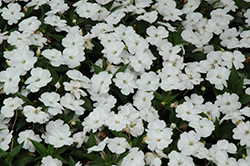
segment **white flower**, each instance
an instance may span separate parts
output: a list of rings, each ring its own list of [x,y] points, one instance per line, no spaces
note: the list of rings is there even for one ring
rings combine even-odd
[[[130,148],[129,154],[123,158],[122,163],[121,161],[121,166],[145,166],[144,155],[144,154],[141,150],[140,151],[138,147],[136,147],[131,149]]]
[[[250,122],[248,121],[246,122],[240,122],[240,124],[238,124],[236,128],[233,129],[233,133],[234,133],[232,137],[235,139],[240,140],[240,145],[243,146],[245,145],[250,146]]]
[[[143,73],[140,77],[141,78],[137,80],[136,83],[138,85],[138,89],[140,90],[151,91],[156,91],[158,88],[160,84],[160,77],[155,73],[151,71],[150,72],[146,73],[148,72]]]
[[[36,16],[32,16],[32,17],[27,18],[23,20],[23,21],[19,23],[19,31],[23,31],[25,33],[31,34],[35,32],[39,27],[41,24],[41,23],[37,18]]]
[[[31,77],[28,78],[25,82],[25,84],[30,84],[26,87],[32,92],[36,92],[39,91],[40,88],[45,86],[52,80],[51,75],[49,71],[50,70],[43,69],[39,67],[35,68],[33,68],[30,73],[31,73]]]
[[[80,99],[81,96],[87,96],[87,94],[81,89],[79,88],[83,88],[83,86],[81,82],[79,81],[71,80],[70,83],[66,82],[63,82],[64,86],[64,88],[66,91],[70,91],[72,95],[73,94],[76,98],[76,99]]]
[[[42,51],[41,55],[42,55],[48,59],[49,59],[52,66],[58,67],[63,64],[65,63],[61,52],[56,49],[52,48],[54,49],[46,49],[43,51]]]
[[[7,151],[9,148],[9,143],[11,142],[13,130],[10,132],[9,133],[8,129],[4,129],[0,131],[0,149],[5,150],[3,151]]]
[[[180,153],[176,151],[173,150],[168,156],[170,160],[168,164],[168,166],[178,166],[176,165],[185,166],[195,166],[195,165],[192,158],[187,156],[182,153]]]
[[[42,162],[41,166],[53,166],[51,165],[56,166],[62,166],[62,162],[56,158],[54,159],[50,156],[45,156],[47,157],[43,157],[41,162]]]
[[[153,92],[146,92],[142,90],[141,91],[137,91],[135,95],[133,97],[133,105],[137,107],[138,109],[149,108],[150,108],[151,104],[151,101],[154,97]]]
[[[13,116],[14,114],[14,110],[21,106],[24,102],[23,100],[17,97],[11,98],[13,97],[8,97],[10,98],[6,98],[3,102],[4,106],[2,106],[1,110],[1,114],[5,116],[5,117],[9,117],[9,118]]]
[[[57,102],[60,100],[60,95],[54,92],[45,92],[40,96],[39,100],[43,102],[45,106],[46,106],[50,107],[48,108],[48,112],[52,115],[57,115],[58,113],[62,113],[62,109],[63,109],[62,105]]]
[[[216,99],[215,103],[218,107],[219,105],[219,109],[222,113],[226,114],[228,113],[232,113],[234,112],[241,107],[241,103],[237,100],[239,100],[239,96],[236,94],[235,93],[231,94],[227,92],[226,92],[222,95],[220,95],[216,96],[217,101]]]
[[[202,117],[198,114],[202,112],[202,110],[196,107],[190,102],[185,102],[182,104],[178,105],[178,107],[176,109],[176,114],[177,112],[176,116],[183,119],[183,120],[190,121],[199,120],[200,117]]]
[[[109,90],[109,85],[111,84],[111,80],[112,76],[111,74],[108,74],[108,72],[103,71],[98,74],[94,74],[92,78],[91,79],[90,91],[93,91],[95,93],[107,93]]]
[[[195,130],[197,133],[198,134],[202,137],[206,137],[205,138],[211,135],[212,132],[215,128],[215,126],[213,122],[208,120],[207,118],[203,118],[197,121],[194,121],[194,120],[189,123],[189,126],[195,128]]]
[[[68,124],[62,124],[65,123],[61,120],[58,120],[54,121],[50,121],[46,126],[46,132],[41,137],[45,139],[45,143],[49,144],[54,145],[55,148],[59,148],[65,145],[70,145],[72,144],[74,140],[69,136],[71,135],[70,128]]]
[[[50,118],[49,114],[43,111],[42,112],[42,107],[38,107],[36,108],[30,105],[26,105],[23,109],[23,112],[26,117],[26,121],[29,122],[38,123],[42,124],[48,121]]]
[[[18,69],[17,68],[9,67],[4,71],[4,70],[0,72],[0,82],[3,82],[4,83],[3,88],[3,90],[7,95],[11,93],[15,93],[17,92],[19,88],[18,86],[20,79],[20,73]]]
[[[4,7],[2,10],[1,8],[2,16],[5,20],[8,20],[8,24],[11,25],[14,23],[15,25],[18,21],[18,19],[19,21],[21,17],[24,17],[24,13],[20,12],[21,8],[21,6],[17,3],[9,3],[7,7],[9,8]]]
[[[108,148],[112,151],[111,152],[118,154],[121,154],[125,152],[127,150],[125,149],[130,149],[131,147],[125,138],[121,137],[116,137],[112,139],[108,139],[107,144]]]
[[[79,99],[75,99],[75,98],[72,94],[68,93],[66,93],[65,96],[63,96],[60,100],[60,102],[63,106],[72,110],[75,111],[76,114],[79,115],[83,115],[85,110],[81,105],[82,105],[86,102],[83,100]]]
[[[204,145],[203,143],[199,142],[200,138],[199,134],[195,133],[192,129],[191,131],[182,133],[180,136],[180,138],[177,144],[178,148],[181,152],[182,153],[185,155],[191,155],[195,153],[196,149],[200,148],[198,147],[203,147]]]
[[[231,143],[230,144],[227,140],[223,139],[224,140],[220,140],[215,144],[217,145],[212,145],[212,148],[217,151],[225,151],[229,153],[234,154],[237,152],[237,148],[235,144]]]
[[[106,120],[107,120],[109,116],[107,112],[100,107],[98,107],[94,109],[88,116],[88,117],[85,118],[82,124],[86,130],[87,131],[93,130],[93,132],[95,132],[104,125]]]
[[[88,148],[88,153],[90,153],[94,151],[96,152],[101,151],[103,151],[105,147],[109,140],[109,139],[107,136],[103,141],[99,142],[99,144],[95,146],[93,146],[90,148]]]
[[[134,88],[137,88],[137,84],[136,86],[134,75],[129,72],[120,72],[116,74],[116,78],[115,78],[112,80],[116,83],[114,84],[121,89],[121,93],[125,95],[129,95],[129,94],[134,92]]]
[[[106,122],[106,124],[109,128],[109,129],[117,131],[120,131],[125,128],[128,123],[129,125],[129,120],[122,114],[121,113],[115,114],[110,113],[109,116],[110,117],[106,120],[105,124]]]
[[[227,87],[227,84],[226,79],[227,81],[230,74],[230,70],[224,67],[215,67],[215,68],[208,71],[206,79],[207,80],[212,84],[215,84],[215,88],[221,90],[223,89],[223,85]]]
[[[245,56],[239,51],[235,50],[233,53],[226,51],[227,52],[223,53],[222,58],[224,61],[222,64],[226,66],[230,69],[232,68],[232,63],[235,66],[236,70],[241,69],[244,67],[243,63],[245,60]]]
[[[17,68],[20,72],[21,75],[25,75],[30,69],[34,67],[34,65],[37,61],[37,57],[34,57],[34,52],[32,51],[26,50],[24,49],[14,53],[15,54],[10,57],[9,65],[12,67]],[[21,55],[23,56],[20,56]]]
[[[43,140],[38,136],[40,135],[34,135],[36,134],[32,131],[34,130],[26,130],[19,133],[19,138],[17,140],[20,145],[23,141],[24,143],[23,148],[29,150],[29,152],[35,152],[35,148],[31,141],[30,140],[30,139],[36,141],[36,142],[40,142]]]

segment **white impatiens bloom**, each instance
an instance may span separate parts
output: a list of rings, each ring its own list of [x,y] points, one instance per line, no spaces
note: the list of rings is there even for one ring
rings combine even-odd
[[[130,152],[129,154],[122,159],[121,166],[145,166],[144,155],[144,154],[141,150],[140,151],[138,147],[133,147],[135,148],[131,148],[129,152]]]
[[[23,20],[23,21],[19,23],[19,31],[23,31],[25,33],[31,34],[35,32],[39,27],[41,24],[41,23],[37,18],[36,16],[32,16],[32,17],[27,18]]]
[[[63,64],[64,64],[64,60],[61,52],[56,49],[44,49],[46,50],[42,51],[41,55],[42,55],[48,59],[50,60],[50,64],[53,66],[58,67]]]
[[[233,64],[236,70],[241,69],[244,67],[243,62],[245,61],[245,57],[241,52],[236,50],[236,51],[233,52],[233,53],[226,51],[227,52],[223,53],[222,58],[224,62],[221,63],[226,66],[230,69],[232,68],[232,64]]]
[[[62,166],[62,162],[58,159],[56,158],[54,159],[50,156],[45,156],[47,157],[43,157],[41,162],[42,162],[41,166],[53,166],[51,165],[56,166]]]
[[[87,142],[87,141],[89,137],[87,135],[86,137],[86,132],[82,131],[78,132],[73,135],[74,142],[78,143],[77,144],[76,147],[79,148],[81,147],[83,143]]]
[[[159,45],[160,43],[160,41],[161,43],[163,39],[168,37],[168,31],[162,26],[157,27],[157,29],[155,26],[152,26],[148,27],[146,31],[149,36],[149,37],[146,38],[146,39],[150,44],[155,45]]]
[[[199,142],[200,138],[199,134],[198,134],[192,130],[191,131],[182,133],[180,136],[180,138],[177,144],[178,148],[181,152],[183,154],[187,155],[191,155],[195,153],[196,149],[200,148],[198,147],[202,147],[205,145],[201,142]]]
[[[77,99],[80,99],[81,96],[87,96],[87,94],[81,89],[79,88],[83,88],[82,83],[79,81],[72,80],[68,83],[69,82],[63,82],[64,86],[64,88],[66,91],[70,91],[72,95],[73,94]]]
[[[234,94],[228,94],[230,93],[226,92],[224,94],[216,96],[217,101],[216,99],[215,103],[218,107],[219,106],[220,113],[221,112],[225,114],[230,113],[236,112],[235,111],[241,107],[241,103],[237,100],[239,100],[239,96],[237,94],[233,93]]]
[[[198,114],[202,112],[202,110],[201,109],[196,107],[190,102],[185,102],[182,104],[178,105],[178,107],[176,109],[176,114],[177,112],[176,116],[184,120],[189,121],[193,121],[198,120],[202,117]]]
[[[55,92],[45,92],[40,96],[39,100],[43,102],[45,106],[49,107],[48,110],[48,112],[52,115],[57,115],[58,113],[60,114],[62,113],[62,109],[63,109],[62,105],[57,102],[60,100],[60,95]]]
[[[165,122],[162,120],[154,120],[156,121],[149,122],[147,132],[147,136],[146,143],[148,144],[148,148],[153,151],[157,149],[162,150],[169,145],[172,141],[171,137],[173,133],[171,128],[167,128]]]
[[[3,102],[4,106],[1,107],[1,114],[4,115],[4,116],[9,118],[13,116],[14,114],[14,110],[15,110],[20,107],[21,107],[21,106],[24,102],[23,100],[17,97],[11,98],[13,97],[8,97],[10,98],[6,98]]]
[[[23,148],[28,150],[30,152],[35,152],[35,148],[31,141],[30,140],[30,139],[35,141],[37,142],[41,142],[42,140],[39,135],[35,135],[34,131],[32,130],[26,130],[19,133],[19,138],[17,140],[20,145],[23,141],[24,143]]]
[[[138,89],[140,90],[151,91],[156,91],[158,88],[160,84],[160,77],[155,73],[151,71],[150,72],[146,73],[148,72],[143,73],[140,77],[141,78],[137,80],[136,83],[138,85]]]
[[[82,123],[82,127],[83,125],[85,129],[86,127],[86,131],[91,131],[91,129],[94,133],[95,132],[104,125],[105,125],[105,121],[107,120],[109,116],[108,112],[104,112],[106,111],[101,108],[102,107],[98,107],[94,109],[88,116],[89,117],[86,117]]]
[[[138,88],[137,87],[134,76],[132,73],[128,72],[120,72],[116,74],[116,78],[115,78],[112,80],[116,83],[114,84],[121,89],[121,93],[125,95],[129,95],[129,94],[134,92],[134,88]]]
[[[96,152],[103,151],[105,147],[109,140],[109,139],[107,136],[103,141],[99,142],[99,144],[95,146],[93,146],[89,148],[88,149],[88,153],[90,153],[94,151]]]
[[[180,153],[176,151],[173,150],[168,156],[170,160],[168,164],[168,166],[178,166],[176,165],[185,166],[195,166],[195,165],[192,158],[187,156],[182,153]]]
[[[227,87],[227,84],[226,79],[227,81],[230,74],[230,70],[224,67],[215,67],[215,68],[208,71],[206,79],[207,80],[212,84],[215,84],[215,88],[221,90],[223,89],[223,85]]]
[[[42,133],[42,138],[45,139],[45,143],[49,144],[54,145],[55,148],[59,148],[65,145],[70,145],[72,144],[74,140],[69,136],[71,135],[70,128],[68,124],[64,124],[64,121],[60,120],[55,120],[57,121],[50,121],[46,126],[46,131],[43,135]]]
[[[224,138],[223,140],[219,140],[214,146],[213,144],[211,148],[212,148],[217,151],[225,151],[229,153],[234,154],[236,153],[237,149],[236,145],[232,143],[230,143],[226,140]]]
[[[63,50],[63,56],[65,64],[68,65],[69,68],[74,68],[80,65],[80,61],[81,62],[85,60],[84,52],[83,48],[81,48],[76,46],[74,47],[68,47]]]
[[[216,128],[215,127],[214,123],[206,118],[203,118],[197,121],[191,121],[189,124],[189,126],[194,128],[197,133],[198,134],[202,137],[206,137],[205,138],[211,135],[212,131]]]
[[[61,105],[71,110],[76,111],[74,112],[78,115],[83,115],[85,110],[81,105],[82,105],[86,102],[83,100],[79,99],[75,99],[75,98],[72,94],[68,93],[66,93],[60,100]]]
[[[4,130],[0,130],[0,149],[5,150],[3,151],[7,151],[9,148],[9,143],[11,142],[12,138],[13,129],[10,133],[8,130],[9,129],[2,129]]]
[[[31,73],[31,77],[28,78],[25,82],[25,84],[30,84],[26,87],[32,92],[36,92],[39,91],[40,88],[46,86],[52,79],[51,75],[49,71],[50,70],[43,69],[39,67],[35,68],[33,68],[30,73]]]
[[[11,25],[14,23],[15,24],[17,23],[20,18],[24,16],[24,13],[20,12],[21,8],[21,6],[17,3],[9,3],[7,7],[9,8],[4,7],[2,10],[1,8],[2,16],[5,20],[8,20],[8,24]]]
[[[114,112],[110,113],[108,118],[105,123],[106,123],[106,124],[110,130],[120,131],[125,128],[126,128],[126,125],[129,124],[129,119],[125,118],[125,115],[120,113],[116,114],[111,114]]]
[[[148,92],[141,90],[142,91],[137,91],[135,95],[133,97],[133,105],[137,107],[138,109],[149,108],[150,108],[151,104],[151,101],[154,97],[153,92]]]
[[[246,122],[240,122],[237,126],[237,127],[233,129],[233,133],[234,133],[232,137],[235,139],[240,140],[240,145],[243,146],[245,145],[250,146],[250,122],[248,121]]]
[[[18,51],[14,53],[15,54],[10,57],[9,65],[12,67],[16,68],[20,71],[21,75],[25,75],[30,69],[34,67],[34,65],[37,61],[37,57],[34,57],[34,52],[27,49],[28,50],[25,49]],[[21,55],[23,56],[20,56]]]
[[[18,86],[20,79],[20,73],[18,69],[16,68],[11,67],[7,68],[7,69],[0,72],[0,82],[3,82],[4,83],[3,88],[3,90],[7,95],[11,93],[15,93],[17,92],[19,88]]]
[[[125,138],[121,137],[116,137],[112,139],[108,139],[107,144],[107,146],[113,153],[120,154],[124,153],[126,150],[126,149],[130,149],[131,147]]]
[[[98,74],[94,74],[92,78],[91,79],[90,91],[94,92],[95,93],[107,93],[109,90],[109,86],[111,83],[111,81],[112,75],[105,71],[103,71]]]
[[[42,112],[42,107],[38,107],[36,108],[30,105],[26,105],[23,109],[23,113],[26,117],[26,121],[29,122],[38,123],[42,124],[48,121],[50,118],[49,114],[43,111]]]

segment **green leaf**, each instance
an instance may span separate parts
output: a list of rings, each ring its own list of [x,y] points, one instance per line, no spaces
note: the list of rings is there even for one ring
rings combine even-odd
[[[87,148],[89,148],[93,146],[97,145],[95,137],[93,133],[94,132],[91,132],[89,138],[87,142]]]
[[[168,98],[167,100],[169,103],[173,101],[180,93],[173,95]]]
[[[0,148],[0,157],[7,155],[9,154]]]
[[[117,73],[120,72],[124,72],[127,68],[129,64],[129,63],[125,65],[124,65],[117,70],[113,76],[113,79]]]
[[[26,124],[28,123],[26,122],[25,118],[20,118],[22,119],[19,119],[16,126],[16,131],[15,129],[16,132]]]
[[[235,65],[232,65],[231,72],[229,76],[228,83],[228,88],[229,90],[233,90],[234,86],[235,88],[236,82],[238,82],[239,78],[238,73],[235,67],[233,66]]]
[[[51,34],[47,33],[49,34],[46,33],[46,35],[55,39],[56,41],[61,43],[61,42],[64,37],[63,35],[55,35]]]
[[[15,159],[16,160],[12,163],[16,166],[24,166],[33,161],[34,161],[34,157],[29,156],[22,154],[24,155],[18,155],[18,157],[19,158]]]
[[[92,104],[89,98],[90,97],[85,97],[81,98],[86,102],[83,104],[83,106],[86,110],[91,111],[93,110]]]
[[[9,159],[13,159],[21,150],[23,146],[24,142],[19,145],[13,148],[11,152],[10,150],[8,157]]]
[[[52,155],[54,152],[54,146],[49,144],[47,148],[47,153],[48,155]]]
[[[102,62],[102,66],[103,70],[107,70],[106,69],[108,65],[105,59],[103,57]]]
[[[76,163],[72,157],[70,155],[69,160],[69,166],[75,166]]]
[[[24,101],[26,105],[31,105],[31,101],[26,97],[19,93],[16,93],[15,95]]]
[[[104,71],[103,68],[102,68],[99,66],[93,63],[92,64],[93,66],[96,74],[100,73],[100,72]]]
[[[62,163],[67,164],[69,164],[68,161],[67,161],[59,155],[57,154],[53,154],[52,157],[55,158],[56,158],[62,161]]]
[[[69,111],[64,117],[64,122],[67,123],[71,120],[72,120],[72,119],[74,116],[75,112],[71,111]]]
[[[76,153],[77,157],[83,158],[87,158],[95,162],[95,166],[96,164],[101,165],[106,165],[104,159],[103,161],[103,157],[102,159],[99,155],[100,154],[94,153],[93,152],[89,154],[87,153],[83,153],[77,154]]]
[[[237,94],[238,95],[242,94],[244,92],[243,88],[244,82],[244,74],[240,80],[238,80],[238,83],[237,81],[233,89],[233,92]]]
[[[161,101],[165,101],[166,99],[164,96],[157,92],[154,92],[154,97],[159,100]]]
[[[106,156],[105,161],[106,165],[112,165],[111,154],[111,152],[109,150]]]
[[[30,140],[39,154],[42,155],[46,155],[47,153],[47,151],[44,145],[41,144],[41,143],[31,139]]]
[[[23,12],[25,13],[25,17],[29,16],[33,11],[36,6],[31,6],[33,7],[29,7],[27,11],[28,12]]]
[[[62,147],[57,149],[55,153],[56,154],[60,155],[61,154],[65,152],[65,151],[69,149],[69,147],[65,146]]]
[[[50,83],[50,84],[55,85],[59,79],[59,77],[56,71],[52,66],[49,65],[47,66],[49,71],[51,74],[52,79]]]
[[[111,130],[110,131],[117,137],[122,137],[126,139],[128,143],[131,143],[131,141],[128,136],[120,132],[115,131]]]
[[[131,152],[127,152],[123,153],[120,155],[119,156],[116,160],[116,164],[120,162],[123,158],[129,154]]]
[[[245,105],[246,104],[250,101],[250,95],[246,94],[242,94],[241,96],[240,94],[240,99],[238,100],[242,103],[241,104]]]

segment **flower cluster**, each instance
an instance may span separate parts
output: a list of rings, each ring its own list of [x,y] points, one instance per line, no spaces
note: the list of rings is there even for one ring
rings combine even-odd
[[[135,166],[186,165],[190,166],[201,165],[235,165],[244,166],[250,164],[250,73],[250,0],[157,0],[12,0],[2,0],[0,4],[0,62],[0,135],[0,162],[4,165],[36,165],[49,166],[76,165],[108,165]]]

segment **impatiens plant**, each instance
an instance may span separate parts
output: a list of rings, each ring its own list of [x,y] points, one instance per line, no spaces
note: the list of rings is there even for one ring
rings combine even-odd
[[[71,166],[92,165],[105,166],[110,165],[129,166],[158,166],[162,165],[175,166],[179,165],[192,166],[223,166],[228,165],[245,166],[250,164],[250,19],[250,0],[30,0],[2,0],[0,4],[0,140],[0,166],[60,166],[67,165]]]

